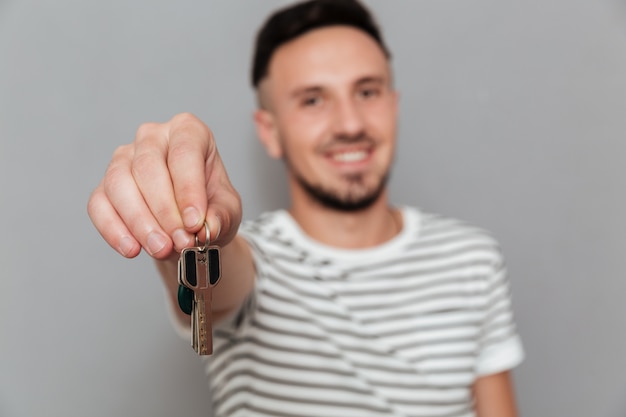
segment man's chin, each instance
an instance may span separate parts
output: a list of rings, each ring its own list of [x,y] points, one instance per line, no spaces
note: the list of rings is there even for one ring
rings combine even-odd
[[[327,190],[319,186],[312,185],[300,179],[299,182],[308,195],[323,206],[334,210],[346,212],[356,212],[364,210],[370,207],[380,199],[386,186],[386,179],[382,180],[379,185],[375,188],[367,190],[351,190],[343,195],[337,191]]]

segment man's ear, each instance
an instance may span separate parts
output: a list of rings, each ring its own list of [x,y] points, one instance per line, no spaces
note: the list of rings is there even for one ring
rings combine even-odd
[[[265,148],[269,156],[276,159],[282,158],[283,152],[279,137],[278,130],[273,116],[269,111],[258,108],[254,113],[254,120],[258,137]]]

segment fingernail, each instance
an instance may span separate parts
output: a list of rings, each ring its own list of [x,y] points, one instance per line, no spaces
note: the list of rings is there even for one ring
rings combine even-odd
[[[182,229],[177,229],[172,235],[173,240],[176,248],[181,249],[189,246],[193,243],[190,243],[190,235]]]
[[[151,232],[148,236],[147,243],[147,249],[150,254],[153,255],[157,253],[164,248],[167,243],[167,239],[159,233],[155,232]]]
[[[130,252],[134,249],[135,243],[133,239],[128,236],[123,236],[125,237],[122,237],[119,243],[119,252],[124,256],[128,256]]]
[[[190,229],[195,227],[196,226],[200,223],[200,216],[198,210],[193,207],[187,207],[183,212],[183,222],[185,227]]]

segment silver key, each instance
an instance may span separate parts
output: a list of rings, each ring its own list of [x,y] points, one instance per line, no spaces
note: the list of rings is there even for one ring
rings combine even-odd
[[[199,244],[199,240],[196,235],[196,246],[183,249],[178,262],[178,276],[179,284],[193,291],[194,297],[191,311],[192,329],[192,348],[200,355],[208,355],[212,353],[212,317],[211,313],[212,289],[220,279],[220,270],[219,247],[209,245],[209,231],[208,226],[205,222],[206,241],[203,245]]]

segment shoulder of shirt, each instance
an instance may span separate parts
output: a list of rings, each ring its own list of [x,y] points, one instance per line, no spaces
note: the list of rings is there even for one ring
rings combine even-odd
[[[413,207],[407,207],[408,210],[415,211],[419,217],[420,227],[420,231],[422,235],[433,233],[448,231],[470,236],[471,235],[477,238],[481,238],[497,244],[497,240],[491,231],[461,219],[437,213],[424,211],[419,208]]]

